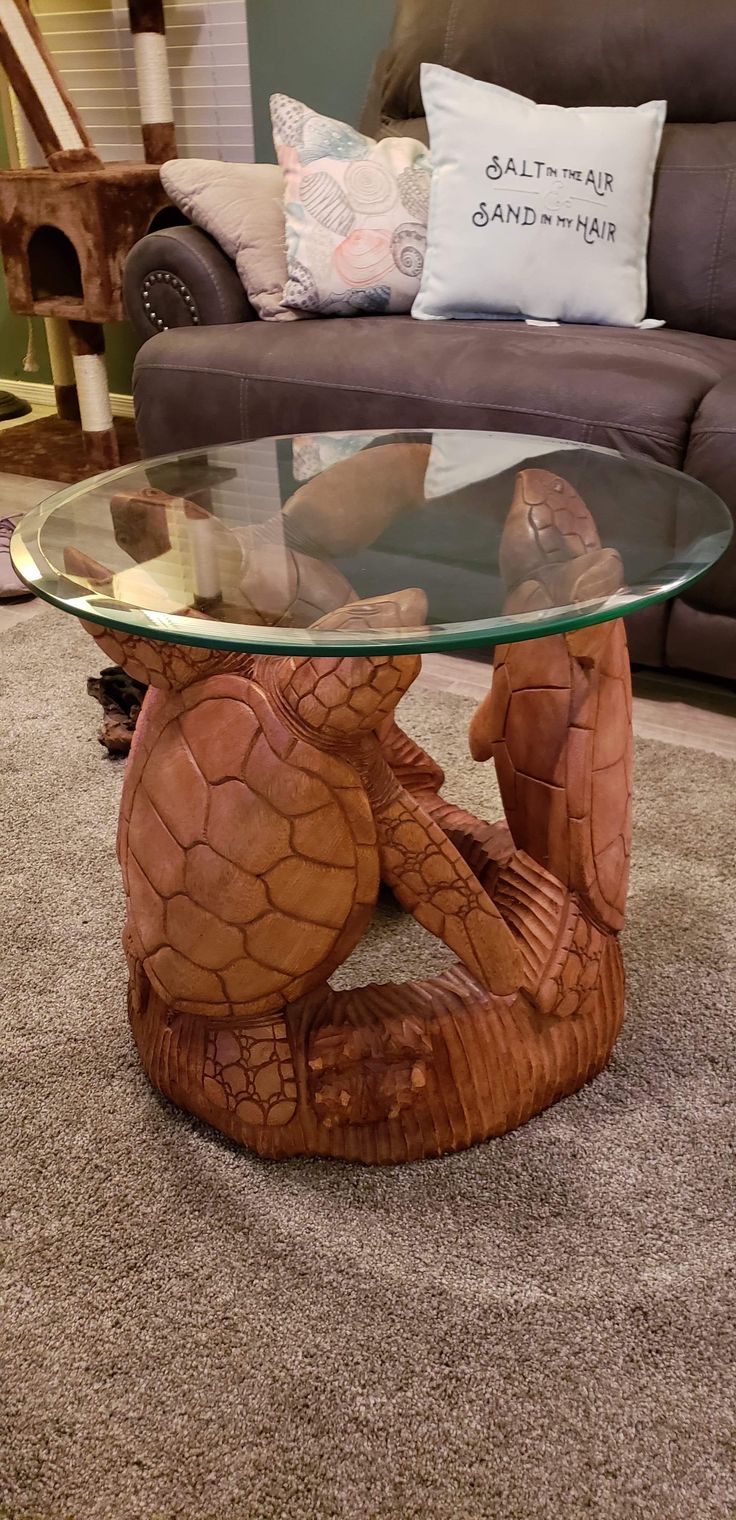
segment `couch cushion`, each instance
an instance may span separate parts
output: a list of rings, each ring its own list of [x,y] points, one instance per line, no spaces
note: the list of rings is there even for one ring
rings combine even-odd
[[[736,372],[736,342],[666,330],[643,331],[580,326],[540,327],[514,323],[456,322],[425,324],[400,316],[352,319],[347,337],[345,323],[326,320],[282,325],[264,323],[172,330],[150,340],[139,353],[135,371],[136,415],[143,448],[150,453],[272,433],[361,428],[438,426],[503,429],[596,442],[678,466],[685,458],[692,418],[707,395],[726,373]]]
[[[736,121],[736,7],[732,0],[569,0],[546,3],[542,0],[399,0],[392,38],[387,52],[381,107],[383,116],[399,121],[422,115],[418,72],[423,61],[434,62],[497,84],[541,102],[560,105],[637,105],[652,98],[667,98],[670,120],[684,122]]]
[[[677,328],[736,339],[736,121],[710,125],[671,125],[665,126],[653,197],[648,263],[649,283],[649,311]]]

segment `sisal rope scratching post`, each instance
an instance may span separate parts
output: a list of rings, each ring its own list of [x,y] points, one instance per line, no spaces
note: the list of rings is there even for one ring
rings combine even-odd
[[[162,0],[129,0],[128,6],[130,27],[133,41],[142,133],[146,161],[150,163],[162,163],[177,156],[177,151],[166,45],[165,24]]]
[[[65,420],[80,421],[79,401],[76,388],[68,327],[63,319],[49,316],[44,318],[44,324],[58,416]],[[6,131],[11,167],[27,169],[38,163],[39,148],[27,118],[16,95],[7,87],[9,107]]]
[[[11,310],[54,320],[47,329],[52,370],[60,416],[76,417],[78,407],[88,460],[97,471],[119,463],[105,367],[103,323],[125,319],[122,297],[123,266],[131,246],[147,233],[168,203],[156,165],[176,152],[165,50],[164,21],[160,0],[131,0],[131,19],[141,95],[146,164],[102,163],[63,84],[26,0],[0,0],[0,60],[47,166],[26,165],[0,173],[0,237]]]
[[[41,32],[25,0],[0,0],[0,60],[34,134],[47,160],[64,161],[70,154],[76,162],[99,163],[80,118],[66,92],[48,51]]]
[[[63,174],[65,169],[103,167],[55,68],[39,28],[24,0],[0,0],[0,59],[32,131],[55,174]],[[104,359],[104,335],[100,324],[74,323],[74,330],[56,329],[50,344],[51,370],[56,362],[54,382],[68,399],[70,409],[74,409],[74,397],[68,393],[75,382],[81,423],[90,464],[104,457],[103,469],[119,463],[117,441],[112,422]]]
[[[119,451],[112,416],[108,383],[104,359],[104,330],[99,324],[72,321],[68,324],[73,367],[88,461],[100,472],[115,467],[119,462]]]

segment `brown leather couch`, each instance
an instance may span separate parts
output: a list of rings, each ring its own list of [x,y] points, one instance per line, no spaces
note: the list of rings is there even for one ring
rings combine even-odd
[[[636,104],[651,98],[667,98],[668,115],[655,189],[649,261],[650,313],[666,320],[666,328],[646,331],[586,326],[541,329],[514,323],[421,323],[406,316],[275,324],[256,321],[232,265],[212,241],[191,226],[150,234],[131,252],[125,277],[128,312],[141,335],[163,327],[138,353],[134,386],[137,422],[143,448],[155,452],[289,431],[348,428],[439,426],[502,429],[592,441],[679,467],[711,486],[736,510],[736,0],[488,0],[399,0],[390,46],[378,61],[362,125],[373,134],[426,135],[419,89],[420,61],[433,60],[543,101],[561,104]],[[736,679],[736,543],[717,567],[674,604],[650,609],[631,621],[632,656],[638,661]]]

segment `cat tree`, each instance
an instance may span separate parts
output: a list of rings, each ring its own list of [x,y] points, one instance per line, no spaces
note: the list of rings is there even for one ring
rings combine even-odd
[[[46,317],[53,377],[61,416],[80,416],[88,464],[100,471],[119,462],[104,360],[103,323],[123,320],[122,277],[125,260],[132,245],[153,228],[169,204],[156,166],[176,154],[161,0],[129,0],[146,163],[102,163],[56,70],[39,28],[25,0],[0,0],[0,62],[45,158],[45,167],[27,166],[0,172],[0,242],[11,309],[18,315]]]

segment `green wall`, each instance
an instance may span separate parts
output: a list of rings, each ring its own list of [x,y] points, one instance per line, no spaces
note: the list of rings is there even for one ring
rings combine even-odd
[[[260,161],[273,159],[268,103],[270,93],[279,92],[295,96],[320,111],[357,125],[374,59],[388,37],[395,0],[247,0],[256,155]],[[51,380],[42,321],[34,320],[35,351],[40,367],[37,373],[23,376],[22,364],[27,342],[27,320],[10,312],[0,266],[0,377],[11,380],[24,378],[47,383]],[[138,344],[127,324],[115,324],[105,329],[111,391],[123,393],[130,391],[132,364]],[[0,124],[0,163],[7,165],[6,149]]]
[[[43,324],[34,319],[34,348],[40,366],[38,372],[24,374],[23,365],[27,342],[27,327],[25,319],[13,314],[8,307],[4,277],[0,269],[0,377],[11,380],[20,379],[48,384],[51,379],[43,333]]]
[[[4,277],[0,264],[0,377],[7,381],[22,380],[39,383],[51,383],[51,376],[45,338],[44,325],[42,319],[32,319],[35,356],[39,367],[37,371],[24,373],[23,365],[27,344],[27,319],[10,311],[7,301]],[[128,323],[107,325],[105,329],[108,371],[111,391],[120,394],[130,393],[133,362],[139,343]]]
[[[316,110],[357,125],[374,59],[388,37],[394,10],[394,0],[247,0],[256,154],[261,161],[274,159],[267,99],[271,93],[279,92],[301,99]]]

